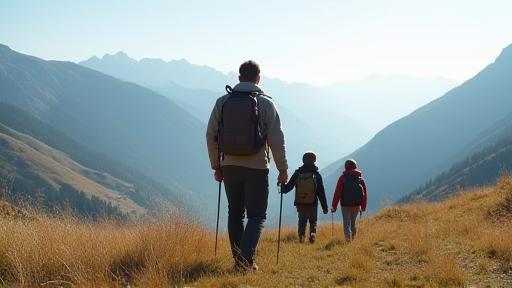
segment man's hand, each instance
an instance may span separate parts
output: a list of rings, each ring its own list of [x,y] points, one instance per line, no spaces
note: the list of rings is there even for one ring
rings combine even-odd
[[[336,213],[336,208],[334,207],[331,208],[331,213]]]
[[[282,184],[286,184],[286,183],[288,180],[288,175],[286,170],[279,170],[278,181],[278,183]]]
[[[328,208],[323,208],[323,214],[327,214],[328,212]]]
[[[223,181],[223,177],[222,172],[220,169],[216,169],[214,173],[214,177],[217,182],[219,182]]]

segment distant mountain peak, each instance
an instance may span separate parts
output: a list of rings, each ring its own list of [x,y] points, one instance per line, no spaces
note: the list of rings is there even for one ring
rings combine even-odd
[[[177,62],[187,64],[192,64],[190,62],[183,58],[175,61]]]
[[[123,62],[138,62],[134,59],[129,57],[126,53],[122,51],[119,51],[114,54],[107,53],[102,56],[101,58],[96,56],[93,56],[84,61],[80,61],[79,64],[90,63],[101,63],[102,61]]]
[[[507,47],[503,48],[499,56],[497,57],[496,62],[506,61],[509,62],[509,61],[512,62],[512,44],[509,44]]]
[[[126,53],[122,51],[118,51],[118,52],[113,55],[113,56],[118,57],[130,58]]]
[[[108,53],[104,55],[101,59],[107,59],[109,58],[119,60],[135,60],[131,58],[123,51],[119,51],[114,54],[110,54]]]
[[[0,49],[2,49],[11,50],[9,46],[5,45],[0,43]]]

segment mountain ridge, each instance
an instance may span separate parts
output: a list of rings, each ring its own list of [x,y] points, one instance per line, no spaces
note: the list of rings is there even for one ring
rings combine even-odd
[[[512,67],[512,57],[509,57],[510,45],[494,61],[474,76],[437,99],[389,125],[378,133],[366,144],[348,156],[356,159],[365,173],[369,183],[373,183],[377,190],[370,207],[373,212],[388,201],[392,202],[415,188],[424,181],[438,174],[440,169],[445,170],[443,159],[448,159],[464,148],[480,133],[511,112],[512,100],[507,92],[512,90],[512,83],[508,80]],[[339,175],[336,170],[341,169],[342,158],[329,167],[327,182],[330,187],[334,187]]]
[[[3,47],[0,51],[0,86],[4,92],[0,97],[0,101],[25,109],[31,114],[62,131],[85,147],[101,153],[140,171],[184,196],[191,193],[200,193],[209,187],[207,180],[210,173],[204,141],[204,124],[166,97],[148,89],[70,62],[54,61],[46,61],[39,58],[22,54]]]
[[[456,162],[447,170],[436,176],[417,188],[412,192],[399,199],[398,203],[402,203],[425,200],[430,201],[436,201],[444,199],[451,196],[457,191],[462,191],[495,184],[496,180],[503,174],[508,174],[512,169],[512,127],[511,123],[512,117],[512,112],[506,118],[499,120],[497,124],[501,129],[497,131],[492,131],[490,137],[485,137],[483,133],[476,138],[482,137],[486,138],[482,143],[478,143],[478,147],[483,147],[464,159]],[[487,138],[494,138],[494,141]],[[477,148],[472,148],[471,151],[475,150]],[[503,126],[503,122],[508,123]]]

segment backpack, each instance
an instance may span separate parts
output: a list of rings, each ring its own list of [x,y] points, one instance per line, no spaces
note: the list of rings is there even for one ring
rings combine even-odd
[[[315,203],[316,199],[316,189],[317,185],[316,174],[313,172],[303,172],[298,174],[296,185],[295,202],[297,204],[310,204]]]
[[[219,123],[218,140],[218,144],[219,152],[228,155],[252,155],[257,153],[262,149],[266,142],[266,138],[263,132],[258,106],[258,97],[265,94],[258,92],[251,92],[233,91],[230,86],[226,86],[226,91],[228,92],[228,96],[221,108],[221,118]]]
[[[363,188],[361,184],[361,177],[352,175],[344,175],[343,197],[342,196],[341,206],[358,206],[363,204],[363,200],[364,194]]]

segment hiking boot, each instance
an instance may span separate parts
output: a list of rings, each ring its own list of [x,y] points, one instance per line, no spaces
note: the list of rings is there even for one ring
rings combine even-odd
[[[259,269],[258,265],[254,262],[253,262],[250,269],[254,272],[258,271]]]
[[[234,272],[240,273],[244,273],[248,270],[249,266],[249,262],[248,264],[242,257],[238,257],[240,258],[235,259],[235,262],[233,268]]]
[[[304,243],[305,241],[305,236],[299,236],[299,241],[300,243]]]
[[[309,241],[311,244],[315,243],[316,239],[316,234],[314,233],[313,232],[310,236]]]
[[[244,264],[239,261],[235,261],[235,263],[233,267],[233,271],[237,273],[243,273],[246,269]]]

